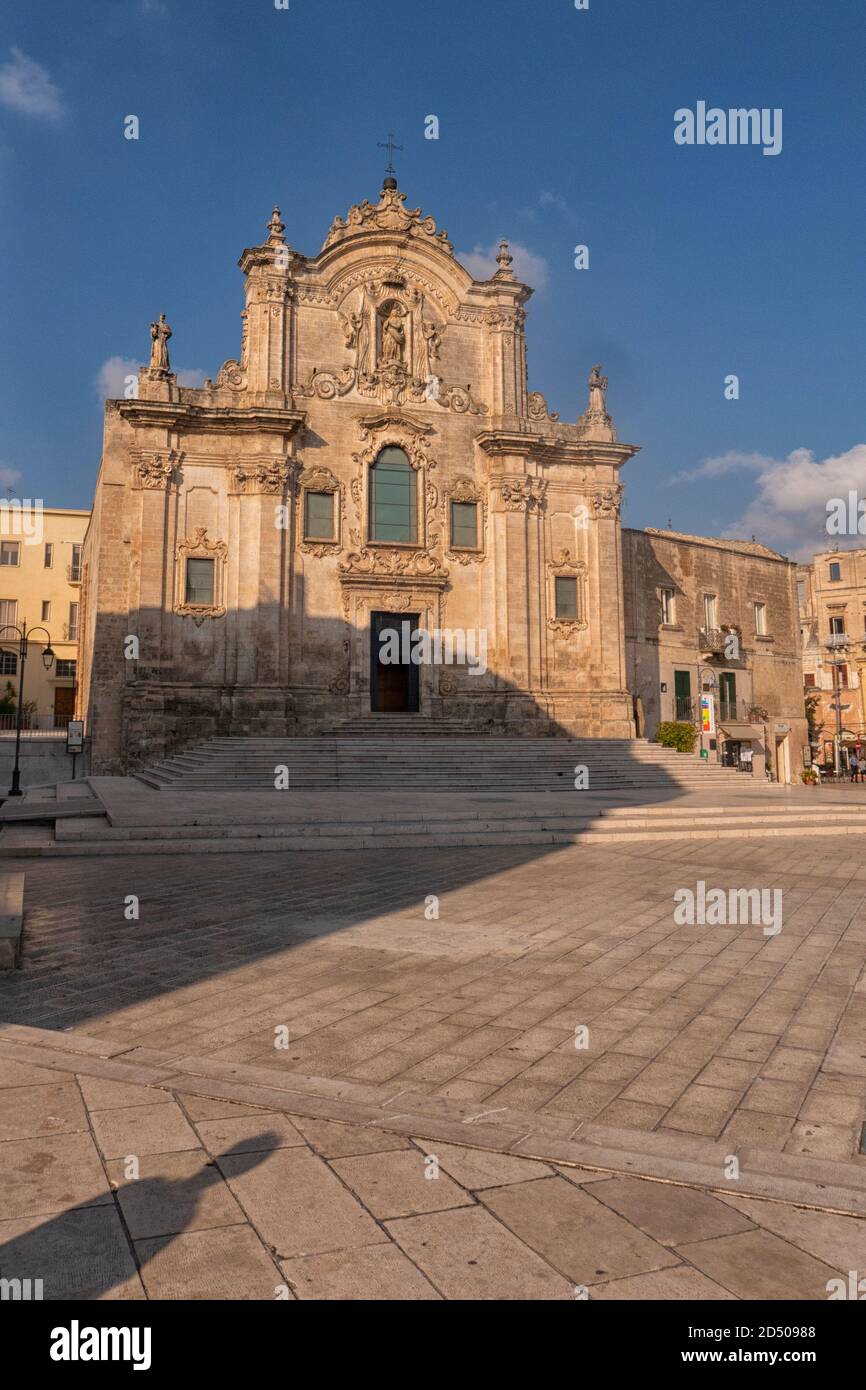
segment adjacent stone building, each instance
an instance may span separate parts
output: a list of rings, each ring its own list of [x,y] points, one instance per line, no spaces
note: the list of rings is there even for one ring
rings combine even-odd
[[[682,720],[701,724],[701,699],[705,697],[703,748],[711,755],[737,762],[743,747],[751,747],[756,775],[768,760],[775,779],[786,782],[798,779],[809,737],[804,708],[795,563],[759,543],[705,538],[649,528],[644,531],[624,529],[625,617],[628,682],[635,699],[638,725],[652,739],[660,721]]]
[[[821,551],[807,564],[798,567],[799,608],[801,625],[804,695],[814,697],[813,729],[816,753],[828,762],[832,755],[832,745],[838,729],[843,743],[866,739],[866,566],[866,549]],[[838,699],[834,691],[834,685],[838,687]]]
[[[479,729],[578,733],[627,739],[634,731],[625,671],[620,528],[621,467],[637,450],[619,442],[605,404],[606,379],[592,371],[588,409],[566,424],[527,383],[524,323],[531,289],[517,280],[504,242],[489,280],[475,281],[455,258],[449,239],[387,179],[378,203],[363,202],[334,220],[319,255],[307,257],[288,246],[279,210],[274,211],[265,241],[241,254],[246,290],[240,353],[200,389],[179,387],[170,368],[166,319],[153,323],[151,367],[141,370],[136,398],[106,402],[104,450],[85,550],[84,666],[79,705],[91,732],[94,769],[118,769],[204,735],[321,732],[372,710],[402,710]],[[375,641],[383,626],[406,623],[412,630],[487,633],[486,672],[459,664],[383,669]]]
[[[27,500],[9,499],[0,504],[0,695],[11,686],[16,706],[19,698],[21,675],[18,637],[12,629],[25,625],[34,629],[25,670],[24,703],[27,715],[25,726],[44,730],[65,728],[73,716],[77,672],[83,542],[90,514],[85,510],[50,508]],[[40,655],[49,640],[55,657],[47,670]],[[9,714],[1,721],[7,726],[15,722]]]

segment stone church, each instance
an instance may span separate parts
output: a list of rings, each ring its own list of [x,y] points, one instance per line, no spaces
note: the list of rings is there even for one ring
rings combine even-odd
[[[410,713],[462,729],[629,737],[635,732],[625,672],[619,471],[637,449],[619,442],[605,403],[606,380],[593,368],[586,412],[569,424],[550,411],[542,394],[528,391],[524,326],[531,289],[517,279],[504,241],[490,279],[475,281],[456,259],[449,238],[387,178],[378,203],[362,202],[334,220],[318,255],[305,256],[290,246],[277,208],[261,244],[244,250],[239,262],[245,280],[240,352],[199,389],[180,386],[170,367],[166,316],[151,325],[152,355],[130,398],[106,402],[104,450],[85,550],[79,714],[89,723],[94,770],[118,770],[210,734],[305,734],[332,730],[369,713]],[[444,635],[446,660],[383,665],[379,634],[391,629]],[[482,632],[486,642],[485,669],[461,659],[460,635]]]

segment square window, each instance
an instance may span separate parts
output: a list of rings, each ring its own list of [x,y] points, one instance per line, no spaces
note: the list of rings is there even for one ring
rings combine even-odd
[[[214,560],[205,558],[188,558],[186,564],[186,579],[185,602],[192,605],[213,606],[214,600]]]
[[[16,541],[2,541],[0,544],[0,565],[11,566],[18,566],[20,562],[20,543]]]
[[[475,502],[465,502],[451,501],[451,541],[452,547],[460,549],[478,549],[477,505]]]
[[[306,491],[304,506],[304,539],[334,540],[334,494]]]
[[[557,576],[555,580],[555,615],[557,619],[576,621],[578,617],[577,604],[577,579],[573,577]]]

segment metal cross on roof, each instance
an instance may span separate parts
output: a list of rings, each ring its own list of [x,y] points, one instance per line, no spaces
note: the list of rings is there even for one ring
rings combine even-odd
[[[396,150],[403,151],[403,146],[394,143],[393,133],[389,133],[387,142],[378,142],[378,147],[387,149],[388,153],[388,165],[385,173],[390,176],[394,176],[395,172],[393,165],[393,152]]]

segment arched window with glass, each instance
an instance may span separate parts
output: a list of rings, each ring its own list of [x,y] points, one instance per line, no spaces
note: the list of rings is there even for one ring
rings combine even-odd
[[[381,450],[370,470],[369,479],[369,539],[374,542],[398,544],[417,544],[418,530],[417,476],[403,448],[391,445]]]

